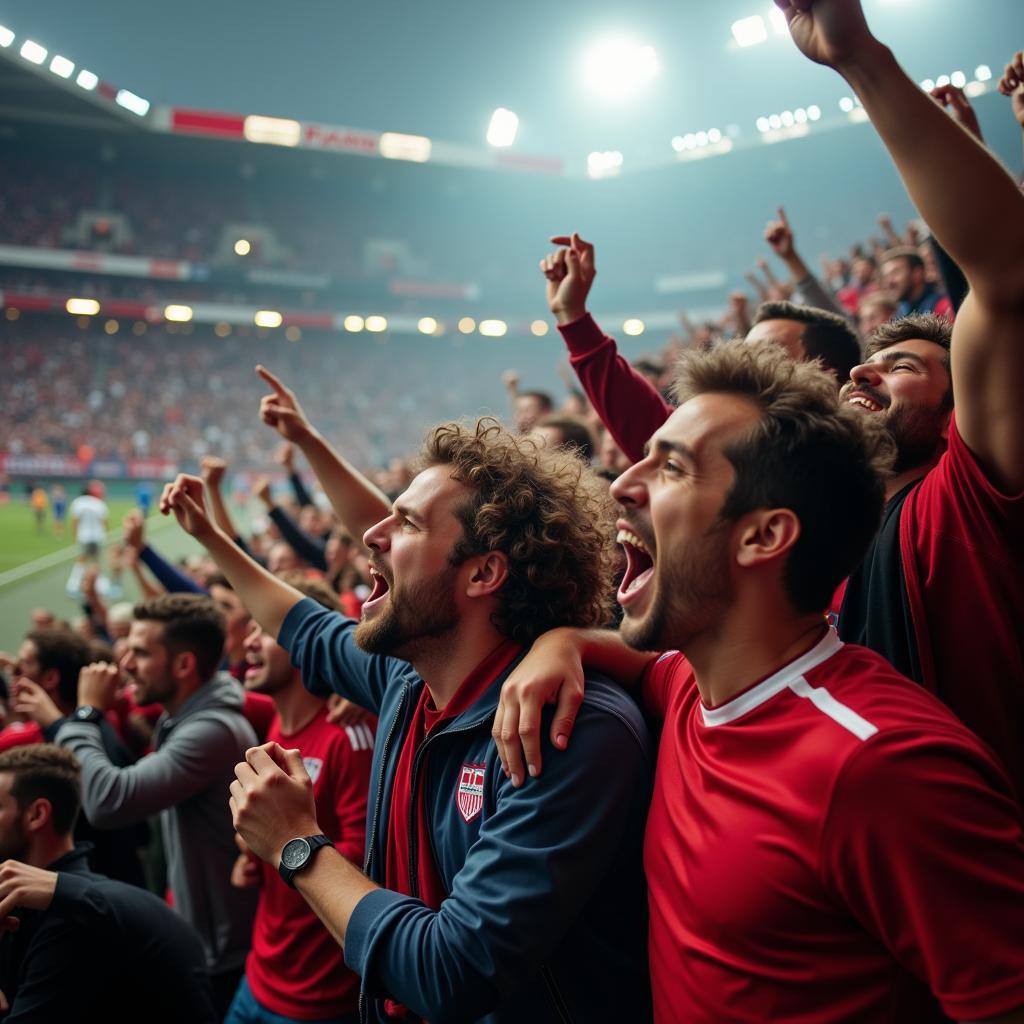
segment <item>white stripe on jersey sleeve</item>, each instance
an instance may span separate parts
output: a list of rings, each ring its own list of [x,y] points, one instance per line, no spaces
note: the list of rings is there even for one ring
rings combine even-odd
[[[368,725],[362,722],[358,727],[364,737],[365,743],[365,749],[369,750],[373,748],[374,744],[374,736],[372,731]]]
[[[359,727],[346,726],[345,731],[349,739],[352,748],[357,751],[364,748],[364,737],[359,731]]]
[[[790,683],[790,689],[798,696],[809,699],[818,709],[861,740],[866,740],[878,732],[878,728],[851,709],[836,699],[823,687],[812,687],[805,678],[802,676]]]

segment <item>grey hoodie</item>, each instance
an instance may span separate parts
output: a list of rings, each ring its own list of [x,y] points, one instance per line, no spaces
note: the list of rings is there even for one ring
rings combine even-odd
[[[237,853],[228,802],[234,766],[258,740],[243,713],[243,689],[227,673],[219,673],[195,692],[173,717],[166,713],[157,721],[154,752],[128,767],[116,767],[105,753],[98,725],[70,720],[57,733],[57,742],[72,750],[82,764],[82,804],[87,819],[97,828],[118,828],[159,813],[170,887],[176,909],[200,933],[211,974],[240,968],[249,948],[257,890],[231,887],[230,876]]]

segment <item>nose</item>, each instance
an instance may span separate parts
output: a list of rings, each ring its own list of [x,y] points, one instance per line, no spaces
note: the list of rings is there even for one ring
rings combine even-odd
[[[644,480],[644,472],[643,468],[647,459],[634,464],[613,481],[610,489],[610,493],[614,500],[627,507],[638,507],[646,503],[647,495],[647,489]]]
[[[388,526],[396,517],[392,514],[368,529],[363,536],[363,544],[367,548],[380,553],[388,550],[390,543]]]
[[[250,622],[248,631],[244,640],[244,647],[246,651],[258,649],[262,634],[262,629],[256,622]]]
[[[128,673],[132,673],[134,668],[134,657],[133,653],[129,648],[120,659],[119,666],[121,670]]]
[[[854,384],[867,384],[873,386],[877,386],[882,380],[881,374],[876,364],[868,362],[854,366],[850,372],[850,381]]]

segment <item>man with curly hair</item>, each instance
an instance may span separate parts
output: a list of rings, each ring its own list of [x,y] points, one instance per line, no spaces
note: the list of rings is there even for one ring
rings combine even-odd
[[[251,750],[237,769],[231,800],[237,830],[255,854],[279,867],[342,945],[346,961],[361,977],[370,1019],[529,1021],[643,1021],[650,1016],[640,851],[649,788],[649,746],[642,718],[627,696],[598,676],[590,680],[574,733],[587,755],[567,758],[551,746],[544,778],[528,788],[503,773],[490,733],[502,682],[536,637],[557,625],[598,626],[608,622],[611,574],[609,510],[598,483],[577,457],[510,435],[491,419],[471,425],[445,424],[429,432],[422,454],[423,468],[382,520],[365,531],[375,583],[357,624],[310,601],[249,559],[205,515],[201,480],[182,476],[166,487],[160,506],[206,546],[259,624],[287,650],[313,693],[337,692],[380,715],[363,872],[322,841],[301,756],[272,743]]]

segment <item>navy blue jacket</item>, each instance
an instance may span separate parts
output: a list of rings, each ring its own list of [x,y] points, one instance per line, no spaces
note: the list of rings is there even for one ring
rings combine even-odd
[[[558,752],[549,742],[550,709],[542,725],[544,773],[516,790],[504,775],[490,733],[500,691],[509,669],[463,714],[440,724],[421,747],[414,764],[414,787],[422,786],[431,833],[433,858],[449,895],[437,913],[418,899],[381,888],[366,895],[355,908],[346,935],[345,960],[362,978],[368,1020],[386,1021],[382,999],[392,997],[433,1024],[461,1021],[543,1024],[573,1021],[642,1022],[650,1018],[642,844],[653,767],[647,730],[635,704],[609,681],[588,677],[569,752]],[[374,882],[384,885],[392,786],[400,749],[424,683],[407,662],[363,652],[354,641],[355,624],[306,598],[289,611],[278,638],[313,693],[340,693],[380,715],[370,788],[365,872]],[[458,801],[465,766],[483,770],[481,802]],[[411,887],[416,892],[417,835],[410,822]]]

